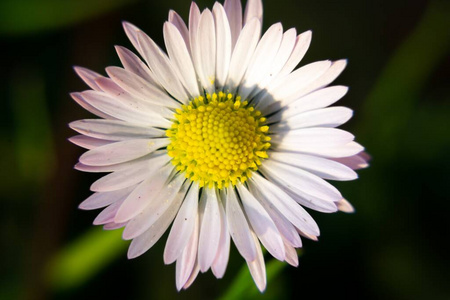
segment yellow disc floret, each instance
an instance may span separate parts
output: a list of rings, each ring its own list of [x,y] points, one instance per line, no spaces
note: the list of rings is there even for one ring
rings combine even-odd
[[[185,172],[185,176],[193,181],[198,181],[201,186],[205,186],[221,188],[226,187],[230,184],[235,185],[239,182],[244,182],[250,177],[252,172],[257,170],[262,160],[268,157],[266,151],[270,146],[270,137],[266,136],[269,127],[263,124],[266,119],[246,101],[241,101],[239,96],[220,92],[211,95],[207,94],[206,98],[201,96],[192,100],[188,105],[183,105],[181,109],[177,109],[172,126],[166,131],[166,135],[171,139],[171,144],[167,147],[168,155],[172,157],[172,164],[181,172]]]

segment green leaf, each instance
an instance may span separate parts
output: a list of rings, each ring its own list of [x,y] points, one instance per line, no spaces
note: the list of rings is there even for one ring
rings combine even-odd
[[[47,270],[47,279],[50,286],[55,290],[68,290],[79,286],[88,281],[99,272],[118,257],[124,253],[128,243],[121,238],[122,230],[105,231],[100,227],[94,227],[86,233],[63,249],[53,259],[49,264]]]
[[[114,10],[128,4],[135,2],[137,0],[2,0],[0,3],[0,35],[21,35],[60,28],[66,26],[89,19]]]

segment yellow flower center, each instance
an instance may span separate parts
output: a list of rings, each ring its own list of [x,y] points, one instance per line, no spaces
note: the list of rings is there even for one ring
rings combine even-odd
[[[220,189],[230,184],[235,185],[239,182],[244,182],[251,176],[252,172],[257,170],[262,160],[268,157],[266,151],[270,146],[270,137],[265,135],[270,127],[263,125],[266,119],[246,101],[241,101],[240,96],[220,92],[211,95],[207,93],[206,98],[201,96],[190,101],[189,105],[183,105],[181,109],[176,110],[171,128],[166,131],[166,135],[171,139],[171,144],[167,147],[168,155],[172,157],[172,164],[181,172],[185,172],[185,176],[193,181],[198,181],[200,186],[216,187]]]

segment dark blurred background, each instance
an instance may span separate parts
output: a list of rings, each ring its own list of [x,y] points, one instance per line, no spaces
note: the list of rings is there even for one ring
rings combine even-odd
[[[142,257],[129,261],[126,257],[127,242],[121,240],[119,231],[103,231],[90,225],[98,211],[79,211],[77,205],[90,195],[89,186],[98,176],[72,170],[82,150],[66,141],[74,133],[66,126],[70,121],[93,117],[72,101],[68,92],[88,89],[71,69],[75,64],[103,73],[106,66],[119,64],[113,45],[131,46],[122,30],[121,21],[127,20],[144,30],[162,47],[162,26],[170,9],[174,9],[187,21],[190,2],[186,0],[154,1],[134,0],[0,0],[0,44],[1,48],[0,97],[2,104],[0,123],[0,193],[1,197],[0,228],[2,243],[0,250],[0,299],[80,299],[122,297],[126,299],[180,299],[251,298],[274,299],[340,297],[355,299],[450,299],[449,227],[450,139],[450,1],[403,0],[349,1],[318,0],[314,1],[264,0],[264,29],[281,20],[285,29],[296,27],[299,32],[313,29],[313,42],[301,65],[318,60],[348,58],[350,64],[335,83],[350,86],[350,92],[337,104],[355,109],[355,117],[343,127],[354,133],[373,158],[370,168],[361,171],[357,181],[335,184],[356,208],[356,214],[324,214],[311,212],[322,229],[319,243],[305,240],[298,268],[286,266],[270,280],[265,294],[259,295],[249,280],[247,285],[234,282],[238,276],[248,276],[243,260],[233,247],[225,278],[217,281],[211,273],[201,274],[188,291],[176,292],[174,265],[164,266],[162,256],[166,236]],[[198,0],[199,8],[212,7],[213,0]],[[266,262],[279,269],[268,255]]]

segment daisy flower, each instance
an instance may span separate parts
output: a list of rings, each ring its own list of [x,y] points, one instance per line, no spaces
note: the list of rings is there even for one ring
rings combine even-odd
[[[303,245],[300,236],[315,240],[319,235],[319,227],[304,207],[321,212],[352,211],[352,207],[327,180],[352,180],[358,178],[354,170],[367,166],[362,146],[355,142],[351,133],[335,128],[351,119],[352,111],[344,107],[328,107],[346,94],[347,86],[328,86],[345,68],[346,60],[314,62],[296,69],[308,48],[311,40],[311,31],[298,34],[294,28],[284,31],[280,23],[273,24],[262,34],[262,1],[248,0],[243,15],[240,0],[226,0],[224,4],[215,3],[212,10],[200,11],[195,2],[191,5],[188,24],[175,12],[171,10],[163,28],[166,52],[141,30],[129,23],[123,23],[125,32],[140,56],[123,47],[115,47],[124,67],[106,67],[108,78],[78,66],[74,69],[91,89],[70,94],[77,103],[101,119],[88,119],[72,122],[69,127],[81,134],[73,137],[69,141],[89,150],[80,157],[75,169],[83,171],[110,173],[91,184],[92,195],[79,205],[81,209],[103,209],[93,223],[109,230],[124,227],[123,239],[132,240],[128,252],[128,258],[135,258],[150,249],[171,226],[164,252],[164,263],[169,264],[176,262],[176,286],[178,290],[189,287],[199,273],[210,269],[217,278],[224,276],[228,261],[231,239],[244,259],[259,290],[263,291],[266,286],[265,266],[261,244],[276,259],[298,266],[297,249]]]

